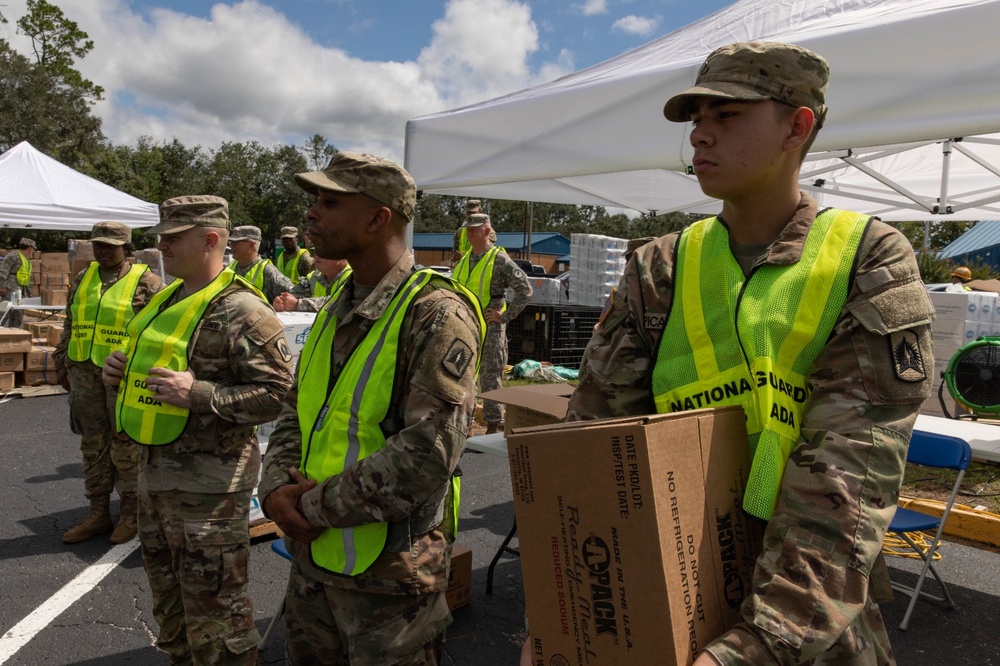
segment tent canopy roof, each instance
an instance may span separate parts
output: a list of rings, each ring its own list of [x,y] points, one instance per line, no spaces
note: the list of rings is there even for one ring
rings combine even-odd
[[[21,142],[0,156],[0,227],[58,230],[90,230],[95,223],[103,221],[118,221],[135,228],[155,225],[159,218],[158,206],[127,194],[76,171],[38,151],[27,142]]]
[[[1000,24],[1000,0],[784,0],[741,0],[708,17],[615,58],[548,83],[479,104],[416,118],[407,123],[405,164],[423,191],[443,194],[625,207],[641,211],[716,212],[720,204],[706,199],[694,179],[685,173],[693,154],[687,138],[691,125],[666,122],[661,112],[666,99],[694,83],[698,66],[713,49],[730,42],[761,39],[799,43],[827,57],[833,71],[828,95],[829,117],[813,148],[834,160],[822,165],[822,187],[803,169],[804,180],[826,205],[841,205],[841,196],[853,188],[876,202],[851,195],[844,206],[894,219],[975,219],[1000,216],[1000,209],[989,208],[1000,196],[1000,169],[973,164],[967,182],[945,165],[943,146],[932,144],[917,157],[870,163],[866,173],[842,159],[879,153],[873,147],[1000,133],[1000,49],[994,48],[995,26]],[[1000,146],[978,145],[978,158],[991,165],[1000,164]],[[938,205],[940,197],[958,199]]]

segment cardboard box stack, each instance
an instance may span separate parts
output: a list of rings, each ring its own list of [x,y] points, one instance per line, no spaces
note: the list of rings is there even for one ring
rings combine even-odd
[[[507,439],[533,663],[543,664],[691,664],[694,654],[739,620],[739,607],[749,589],[761,538],[760,527],[741,512],[742,496],[750,466],[743,410],[731,407],[672,414],[549,425],[514,430]]]
[[[570,264],[572,272],[569,287],[569,304],[603,306],[611,292],[612,288],[616,287],[623,273],[625,265],[624,255],[627,248],[627,240],[592,234],[572,234],[571,239]]]
[[[69,275],[71,280],[79,273],[87,268],[91,262],[95,260],[92,243],[87,240],[69,240],[68,245]]]
[[[68,253],[42,253],[39,262],[38,278],[39,283],[37,293],[41,298],[41,305],[66,305],[67,301],[70,282],[70,266]],[[34,271],[31,278],[35,279]]]
[[[931,326],[935,361],[931,396],[923,403],[920,412],[929,415],[944,416],[938,395],[943,379],[943,375],[951,359],[961,347],[981,337],[1000,336],[1000,313],[996,312],[998,301],[997,293],[972,291],[963,293],[935,292],[928,292],[935,309],[937,317]],[[949,409],[954,409],[955,403],[945,385],[943,394]]]
[[[36,386],[44,384],[57,384],[53,355],[55,350],[54,346],[33,344],[33,331],[17,328],[0,328],[0,386],[0,390],[9,390],[17,386]]]

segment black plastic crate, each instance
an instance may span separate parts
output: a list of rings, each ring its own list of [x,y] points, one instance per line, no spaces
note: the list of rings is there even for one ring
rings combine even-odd
[[[584,350],[592,335],[593,329],[599,319],[602,308],[594,306],[562,305],[529,305],[507,326],[508,348],[508,361],[513,364],[528,359],[570,367],[578,366]]]

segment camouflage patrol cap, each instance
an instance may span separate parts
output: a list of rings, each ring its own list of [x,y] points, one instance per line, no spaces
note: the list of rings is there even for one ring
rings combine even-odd
[[[746,101],[755,101],[771,99],[798,107],[802,106],[810,108],[816,116],[816,128],[821,127],[826,115],[825,97],[829,76],[829,65],[823,57],[801,46],[776,42],[757,41],[731,44],[715,50],[706,59],[700,70],[694,86],[670,98],[664,106],[663,115],[672,122],[686,122],[690,120],[692,97],[708,97]]]
[[[170,234],[179,233],[195,227],[202,227],[230,229],[228,210],[228,203],[224,198],[210,195],[190,195],[165,200],[161,206],[161,219],[160,223],[149,229],[149,233],[162,234]]]
[[[260,241],[262,238],[261,231],[258,227],[250,225],[241,225],[233,228],[229,238],[230,242],[244,240],[249,240]]]
[[[283,226],[280,231],[280,237],[283,238],[291,237],[292,238],[297,238],[298,234],[298,229],[293,226]]]
[[[96,223],[92,229],[90,242],[98,242],[110,245],[120,246],[130,242],[132,234],[131,229],[126,225],[119,222],[110,221]]]
[[[337,152],[323,171],[295,174],[296,183],[303,189],[312,194],[318,194],[318,190],[364,194],[396,211],[407,221],[412,219],[416,198],[416,188],[414,180],[404,168],[388,159],[365,153]]]
[[[463,226],[468,227],[478,227],[490,222],[490,218],[487,214],[479,213],[475,213],[470,215],[469,215]]]
[[[465,204],[466,210],[466,214],[469,214],[481,212],[481,201],[477,199],[468,199]]]
[[[19,242],[19,247],[27,246],[30,247],[36,247],[36,243],[32,238],[22,237]]]

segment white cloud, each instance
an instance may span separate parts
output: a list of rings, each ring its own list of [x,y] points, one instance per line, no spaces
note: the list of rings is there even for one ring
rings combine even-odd
[[[613,31],[644,37],[648,37],[656,31],[660,23],[660,17],[643,17],[632,15],[628,15],[615,21],[612,26]]]
[[[566,52],[532,70],[528,60],[538,49],[538,34],[528,4],[514,0],[448,0],[443,17],[433,24],[433,38],[414,61],[399,62],[362,60],[340,49],[320,45],[275,9],[254,0],[214,5],[206,19],[159,8],[144,16],[133,12],[127,0],[66,0],[62,8],[95,42],[95,50],[78,64],[83,74],[106,89],[106,100],[95,105],[95,111],[104,121],[104,132],[116,143],[132,144],[143,134],[165,142],[175,137],[188,146],[217,147],[223,140],[301,143],[303,138],[319,132],[340,148],[368,150],[402,161],[405,122],[413,117],[507,93],[557,77],[572,70],[572,57]],[[8,0],[2,11],[12,24],[0,30],[23,53],[28,53],[22,38],[13,36],[13,20],[24,14],[24,0]]]
[[[592,16],[607,13],[607,0],[586,0],[582,5],[573,5],[573,9],[577,9],[585,16]]]

